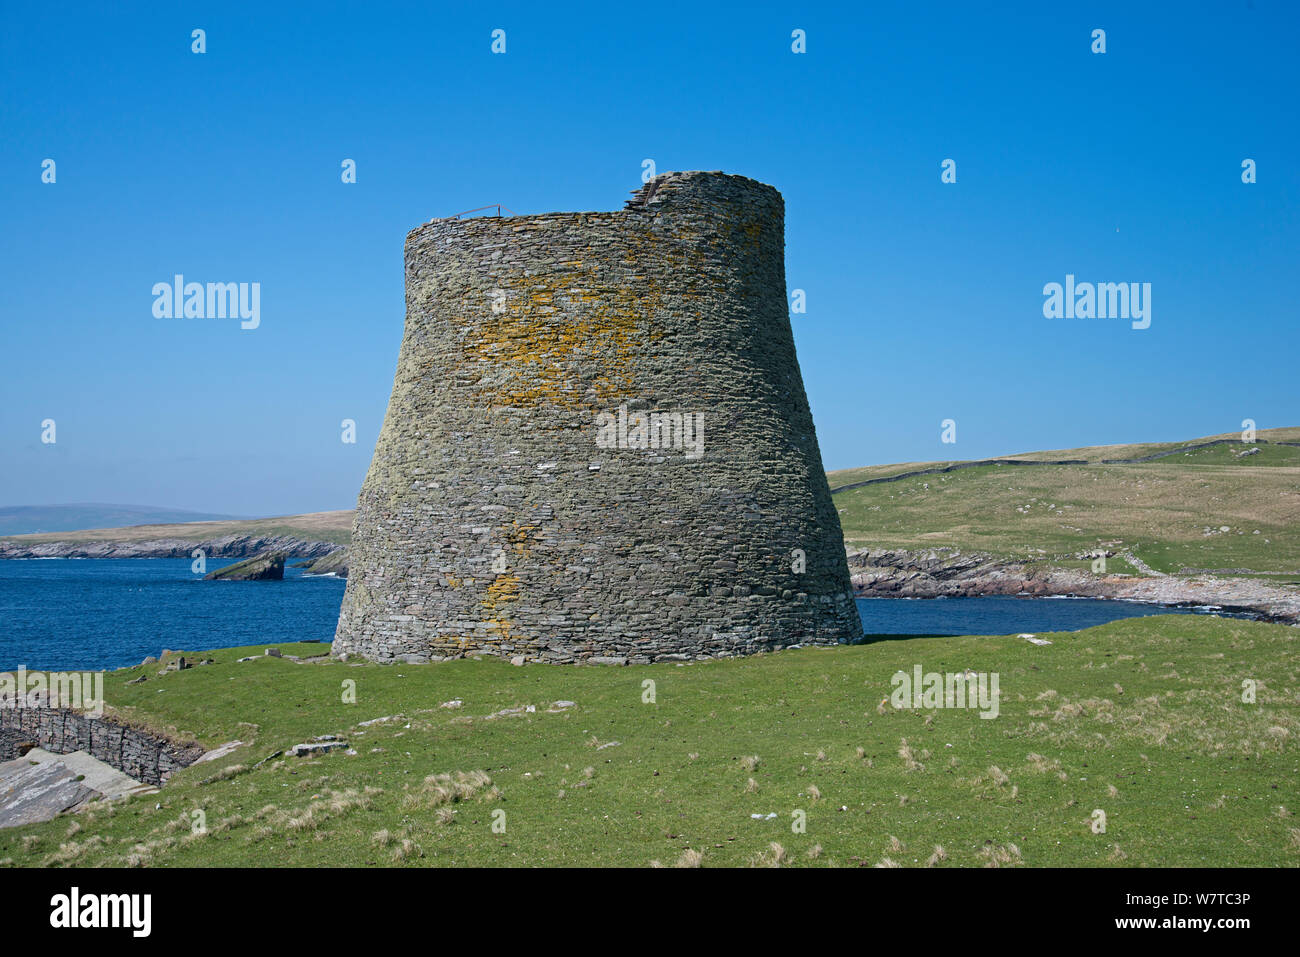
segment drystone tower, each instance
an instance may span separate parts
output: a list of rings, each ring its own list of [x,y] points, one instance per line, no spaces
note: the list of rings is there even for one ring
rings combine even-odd
[[[434,220],[410,232],[405,245],[407,319],[391,400],[357,508],[347,588],[332,650],[380,661],[426,661],[480,652],[554,662],[619,659],[636,662],[745,654],[797,644],[842,642],[860,636],[837,512],[832,504],[793,342],[785,285],[783,199],[774,188],[746,178],[711,171],[655,176],[620,211]]]

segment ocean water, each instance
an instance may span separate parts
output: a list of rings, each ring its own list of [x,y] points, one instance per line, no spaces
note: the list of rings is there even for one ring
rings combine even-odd
[[[60,670],[114,668],[137,664],[149,655],[158,656],[163,649],[194,650],[308,640],[332,641],[346,581],[333,577],[303,575],[301,569],[286,567],[284,581],[254,582],[205,581],[191,571],[191,559],[141,559],[84,559],[0,560],[0,671],[11,671],[20,664],[32,669]],[[239,559],[208,559],[207,572],[233,564]]]
[[[873,636],[906,635],[996,635],[1078,630],[1125,618],[1167,614],[1218,614],[1213,606],[1173,607],[1128,601],[1086,598],[1062,598],[987,596],[928,599],[860,598],[857,603],[865,634]]]
[[[309,640],[331,642],[346,581],[330,576],[310,576],[288,567],[282,582],[206,582],[192,572],[190,559],[52,559],[48,560],[0,560],[0,671],[11,671],[23,664],[31,669],[84,670],[130,666],[166,648],[193,650]],[[1074,630],[1125,617],[1193,611],[1107,600],[987,597],[926,600],[859,599],[858,606],[867,635],[920,634],[994,634]],[[208,560],[208,572],[235,562],[234,558]]]

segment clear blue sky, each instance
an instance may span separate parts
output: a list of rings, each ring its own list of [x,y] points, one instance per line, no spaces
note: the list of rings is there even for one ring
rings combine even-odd
[[[993,455],[1045,448],[1183,438],[1236,429],[1247,416],[1263,427],[1300,424],[1296,287],[1299,278],[1297,4],[1243,0],[1231,3],[962,5],[650,4],[326,4],[6,4],[0,47],[0,503],[125,502],[251,515],[352,507],[387,403],[404,321],[402,245],[406,230],[431,218],[499,201],[517,212],[619,209],[650,157],[659,169],[723,169],[774,184],[787,200],[787,283],[807,291],[808,314],[794,317],[796,341],[827,467]],[[155,320],[151,287],[179,272],[194,280],[261,282],[261,328],[243,332],[235,322]],[[1151,282],[1153,324],[1044,318],[1042,286],[1070,273],[1082,280]],[[958,421],[958,444],[940,444],[942,419]],[[358,422],[357,444],[339,442],[341,419]],[[340,183],[342,159],[357,160],[358,183]],[[507,54],[490,53],[491,30],[506,29]],[[57,444],[40,443],[42,419],[57,421]],[[939,182],[943,159],[957,161],[957,184]],[[790,52],[792,29],[806,30],[808,53]],[[1242,159],[1257,161],[1258,183],[1241,183]],[[190,52],[192,29],[206,29],[207,53]],[[1090,52],[1092,29],[1106,30],[1107,53]],[[41,183],[43,159],[57,161],[57,183]]]

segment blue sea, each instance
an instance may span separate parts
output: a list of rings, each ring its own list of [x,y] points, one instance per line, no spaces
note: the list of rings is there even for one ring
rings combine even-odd
[[[196,650],[310,640],[331,642],[346,582],[336,577],[306,575],[287,566],[283,582],[205,582],[191,570],[190,559],[51,559],[47,560],[0,560],[0,671],[12,671],[20,665],[45,670],[111,669],[135,664],[166,649]],[[1195,611],[1111,600],[982,597],[920,600],[872,598],[857,601],[866,635],[998,634],[1075,630],[1126,617]],[[208,560],[208,572],[234,563],[235,559]]]
[[[205,581],[191,570],[191,559],[135,559],[66,559],[0,560],[0,671],[11,671],[19,665],[46,670],[112,669],[140,663],[147,656],[158,656],[163,649],[194,650],[308,640],[332,641],[346,581],[335,577],[304,575],[301,570],[286,566],[284,581]],[[239,559],[207,559],[207,572],[233,564]]]

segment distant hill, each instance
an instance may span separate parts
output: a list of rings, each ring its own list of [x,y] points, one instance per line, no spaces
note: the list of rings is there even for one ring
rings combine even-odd
[[[91,503],[77,504],[0,507],[0,535],[33,534],[148,524],[166,524],[236,518],[228,515],[146,506]]]
[[[98,558],[187,557],[195,547],[203,548],[210,557],[249,557],[267,551],[283,551],[300,558],[319,558],[350,541],[353,514],[350,510],[255,519],[223,520],[87,529],[20,535],[0,535],[0,559],[69,557]]]

